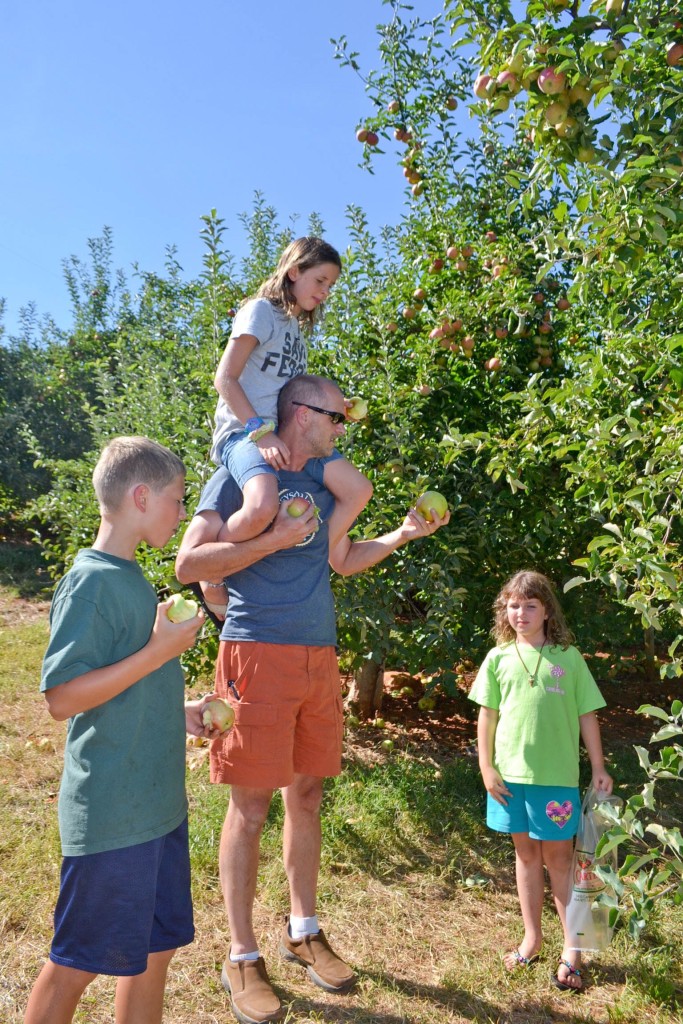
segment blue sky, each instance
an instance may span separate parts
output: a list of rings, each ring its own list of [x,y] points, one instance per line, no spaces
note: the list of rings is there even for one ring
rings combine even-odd
[[[294,229],[303,233],[311,210],[322,215],[327,239],[342,249],[348,240],[344,208],[353,203],[365,208],[373,229],[399,220],[405,200],[404,181],[392,153],[376,161],[374,176],[358,167],[361,147],[355,140],[355,126],[371,108],[360,79],[334,61],[330,37],[347,36],[365,71],[378,66],[376,24],[387,20],[392,10],[378,0],[303,0],[287,3],[276,0],[127,0],[24,0],[4,6],[0,58],[0,93],[3,97],[3,158],[0,164],[0,296],[7,301],[4,322],[8,335],[17,331],[19,309],[33,299],[40,314],[50,313],[61,327],[70,326],[70,308],[60,262],[72,255],[87,257],[87,240],[111,226],[114,237],[114,263],[130,278],[133,261],[147,271],[163,271],[165,248],[172,244],[187,277],[195,276],[201,266],[200,217],[214,207],[227,223],[226,247],[239,256],[246,246],[238,214],[251,208],[254,192],[260,189],[285,224],[293,214],[301,215]],[[426,15],[442,9],[438,0],[417,0],[415,6]]]

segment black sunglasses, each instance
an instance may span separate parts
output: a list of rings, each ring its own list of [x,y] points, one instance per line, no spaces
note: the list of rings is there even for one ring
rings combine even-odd
[[[332,423],[336,425],[346,422],[346,415],[343,413],[327,410],[310,404],[292,400],[291,404],[297,406],[302,406],[327,416],[331,419]]]

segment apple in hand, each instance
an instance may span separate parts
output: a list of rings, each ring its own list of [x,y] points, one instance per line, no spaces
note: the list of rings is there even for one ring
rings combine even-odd
[[[198,612],[198,603],[193,600],[186,600],[180,593],[174,593],[171,599],[172,603],[166,614],[170,621],[177,623],[191,619],[197,616]]]
[[[290,516],[294,518],[298,518],[308,510],[311,503],[302,497],[294,497],[287,507],[287,511]]]
[[[216,698],[206,703],[202,712],[202,717],[203,725],[213,731],[217,729],[220,733],[224,733],[232,728],[235,718],[235,713],[228,701],[222,698]]]
[[[449,508],[445,497],[438,492],[434,491],[426,491],[420,496],[415,504],[416,511],[429,523],[433,522],[434,518],[432,514],[432,508],[439,519],[443,518]]]
[[[346,414],[347,418],[353,421],[359,421],[363,419],[367,416],[368,410],[367,402],[362,398],[358,396],[354,396],[349,400],[350,404],[346,408]]]

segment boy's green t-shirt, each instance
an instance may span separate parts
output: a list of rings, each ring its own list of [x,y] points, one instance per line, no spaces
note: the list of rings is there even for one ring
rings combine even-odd
[[[579,717],[604,706],[605,702],[583,657],[573,645],[565,650],[558,646],[543,648],[534,684],[530,686],[527,672],[521,663],[514,642],[489,650],[468,696],[478,704],[499,711],[494,744],[494,765],[506,781],[540,785],[577,786],[579,781]],[[520,653],[532,674],[539,659],[539,651],[522,648]]]
[[[109,701],[69,719],[59,800],[59,822],[63,856],[76,856],[123,848],[159,838],[176,828],[186,817],[184,678],[179,660],[175,657]],[[156,616],[157,598],[137,563],[88,548],[78,554],[71,569],[57,585],[50,613],[51,633],[43,664],[41,691],[47,690],[95,669],[114,664],[141,649],[149,640]]]

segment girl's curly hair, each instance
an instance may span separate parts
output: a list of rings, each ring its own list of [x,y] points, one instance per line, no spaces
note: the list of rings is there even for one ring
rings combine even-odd
[[[516,634],[508,619],[507,612],[507,605],[510,599],[515,598],[540,600],[548,617],[544,623],[545,635],[549,644],[553,646],[560,645],[564,650],[571,645],[575,639],[566,622],[552,583],[542,573],[526,570],[517,573],[508,580],[499,593],[494,602],[494,624],[491,632],[498,644],[512,642],[515,638]]]

